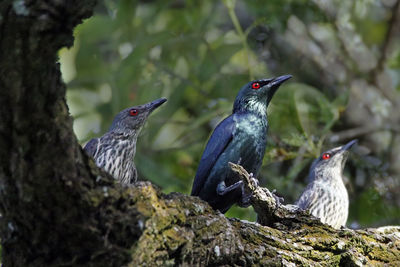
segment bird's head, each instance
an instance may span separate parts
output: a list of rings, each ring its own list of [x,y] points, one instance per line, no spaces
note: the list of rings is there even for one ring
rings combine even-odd
[[[291,75],[284,75],[274,78],[255,80],[248,83],[242,87],[237,96],[234,103],[233,112],[242,111],[252,111],[265,116],[267,107],[273,96],[281,84],[292,77]]]
[[[332,179],[332,177],[341,177],[349,152],[349,150],[353,145],[357,143],[357,140],[353,140],[345,145],[331,149],[322,153],[319,158],[314,161],[310,169],[310,174],[309,176],[310,182],[315,179],[321,180]]]
[[[128,135],[140,133],[139,132],[145,123],[149,115],[158,107],[168,100],[165,98],[160,98],[149,103],[137,106],[134,106],[123,110],[116,115],[111,126],[109,130],[115,132]]]

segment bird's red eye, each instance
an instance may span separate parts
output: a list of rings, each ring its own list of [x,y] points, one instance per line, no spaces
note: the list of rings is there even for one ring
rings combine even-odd
[[[324,153],[322,156],[322,159],[325,160],[329,159],[331,156],[332,155],[328,153]]]
[[[129,109],[129,113],[131,116],[135,116],[139,114],[137,113],[139,113],[137,109],[131,109],[130,111]]]
[[[254,82],[253,84],[252,82],[252,88],[256,90],[260,88],[260,84],[258,82]]]

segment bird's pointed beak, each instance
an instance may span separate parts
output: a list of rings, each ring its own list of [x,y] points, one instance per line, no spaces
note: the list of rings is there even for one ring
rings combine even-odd
[[[352,148],[352,146],[358,142],[358,140],[356,139],[354,140],[353,140],[349,142],[343,146],[342,147],[341,149],[342,151],[346,151]]]
[[[291,78],[293,76],[291,75],[285,75],[274,78],[269,84],[269,87],[267,99],[267,105],[271,100],[273,96],[276,92],[282,83]]]
[[[161,98],[156,100],[155,100],[150,103],[149,104],[149,110],[152,111],[159,107],[160,106],[168,100],[165,98]]]
[[[291,78],[292,78],[292,75],[282,75],[284,76],[280,76],[275,78],[271,81],[271,87],[279,87],[282,83]]]

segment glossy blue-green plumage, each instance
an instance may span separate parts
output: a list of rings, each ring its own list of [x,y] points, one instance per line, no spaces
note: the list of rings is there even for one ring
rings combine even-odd
[[[223,120],[215,129],[208,142],[202,156],[195,178],[191,194],[209,202],[212,207],[219,210],[224,213],[234,204],[237,203],[244,206],[242,185],[237,181],[236,177],[232,172],[229,166],[229,162],[237,163],[241,165],[250,173],[257,175],[261,166],[265,152],[267,137],[268,124],[266,112],[268,104],[273,95],[281,83],[292,76],[282,76],[275,79],[266,79],[253,81],[242,87],[237,96],[235,101],[232,115]],[[252,88],[254,83],[258,83],[261,87],[257,89]]]

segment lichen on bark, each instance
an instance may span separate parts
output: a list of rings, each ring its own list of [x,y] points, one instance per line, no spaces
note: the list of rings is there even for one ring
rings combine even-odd
[[[279,229],[261,225],[257,223],[225,218],[223,214],[212,210],[208,204],[195,197],[191,197],[176,193],[165,195],[148,183],[138,183],[132,190],[135,203],[139,211],[143,211],[148,219],[145,224],[144,231],[133,251],[133,263],[147,264],[152,263],[163,264],[238,265],[242,266],[271,264],[278,265],[291,263],[308,266],[364,265],[380,262],[395,266],[399,263],[400,255],[400,227],[391,227],[374,229],[356,230],[347,229],[337,230],[320,223],[314,223],[315,219],[308,215],[312,222],[310,225],[298,218],[286,218],[286,220],[294,220],[292,224],[286,223],[284,229]]]

